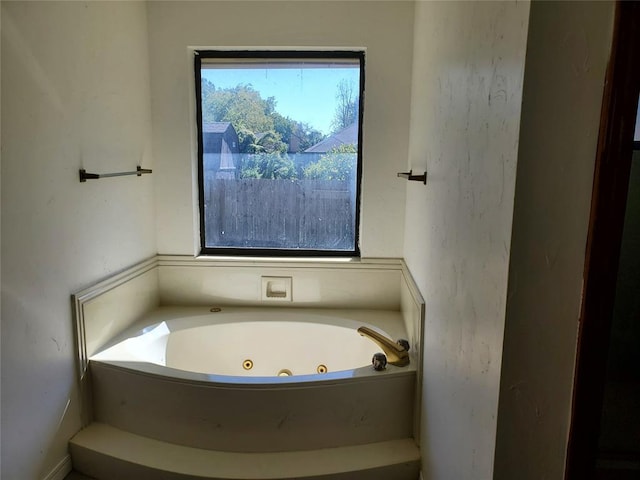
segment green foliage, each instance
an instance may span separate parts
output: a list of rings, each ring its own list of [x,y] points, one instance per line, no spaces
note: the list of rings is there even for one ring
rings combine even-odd
[[[357,149],[355,145],[351,144],[344,144],[332,149],[324,155],[322,155],[318,161],[307,166],[304,170],[304,177],[309,179],[324,180],[339,180],[343,181],[348,180],[353,176],[356,168],[357,160]]]
[[[255,133],[245,128],[240,129],[236,129],[239,141],[239,152],[244,153],[256,153],[258,140]]]
[[[287,150],[287,144],[282,141],[280,134],[273,131],[269,131],[262,135],[258,139],[256,147],[258,147],[257,153],[277,153],[286,154]]]
[[[238,130],[239,148],[240,153],[258,154],[265,153],[269,154],[274,153],[286,153],[287,145],[281,141],[280,135],[278,133],[271,131],[264,134],[257,134],[247,129]]]
[[[288,156],[277,153],[264,153],[262,154],[255,154],[243,155],[240,166],[240,178],[280,179],[296,179],[296,172],[294,164]]]
[[[270,116],[275,109],[275,100],[272,96],[266,100],[262,99],[259,93],[250,85],[240,85],[227,89],[213,89],[207,88],[206,96],[203,88],[202,104],[203,122],[231,122],[236,130],[246,129],[255,132],[266,132],[274,130],[273,120]]]
[[[232,88],[218,89],[208,80],[203,78],[201,91],[202,99],[202,114],[204,123],[220,122],[231,122],[238,134],[241,153],[261,153],[286,152],[291,144],[298,145],[294,152],[301,151],[321,141],[324,137],[322,133],[305,123],[296,121],[282,115],[276,111],[277,102],[273,96],[263,100],[260,94],[250,85],[238,85]],[[298,141],[291,142],[294,137]]]
[[[297,128],[295,133],[300,140],[299,151],[303,151],[318,143],[324,139],[325,135],[308,124],[300,122],[297,122],[296,125]]]
[[[215,106],[211,99],[215,92],[215,85],[204,77],[201,84],[202,109],[203,121],[206,123],[214,122],[215,116]]]
[[[283,116],[276,112],[273,115],[275,131],[281,135],[282,141],[288,145],[292,146],[292,153],[303,151],[324,139],[324,135],[319,131],[308,124],[303,122],[299,122]]]

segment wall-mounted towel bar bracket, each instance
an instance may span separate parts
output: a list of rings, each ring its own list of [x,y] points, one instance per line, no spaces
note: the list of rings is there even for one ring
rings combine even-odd
[[[87,173],[85,169],[79,169],[79,178],[80,182],[85,182],[89,179],[98,179],[110,177],[125,176],[133,175],[140,176],[143,174],[148,174],[152,173],[152,169],[144,169],[139,166],[138,165],[136,171],[99,174],[91,173]]]
[[[420,175],[414,175],[411,170],[408,172],[401,172],[397,173],[397,176],[401,178],[405,178],[410,181],[420,181],[424,184],[426,185],[427,181],[427,173],[425,170],[424,174]]]

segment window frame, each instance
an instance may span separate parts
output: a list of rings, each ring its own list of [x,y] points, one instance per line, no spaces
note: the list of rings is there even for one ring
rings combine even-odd
[[[361,186],[363,163],[362,159],[363,119],[365,87],[365,51],[361,49],[327,50],[230,50],[198,49],[194,52],[195,95],[196,107],[197,149],[200,255],[205,256],[268,257],[354,257],[359,258],[361,254],[360,248]],[[320,59],[350,59],[359,61],[359,83],[358,140],[355,186],[354,248],[350,250],[326,250],[270,248],[216,247],[206,247],[205,231],[204,146],[202,103],[202,59],[209,58],[248,59],[265,60],[274,59],[293,60],[309,58]]]

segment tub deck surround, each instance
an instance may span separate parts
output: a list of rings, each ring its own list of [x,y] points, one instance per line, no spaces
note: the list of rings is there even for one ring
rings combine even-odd
[[[399,479],[417,479],[420,464],[418,447],[420,379],[422,344],[423,302],[402,260],[353,262],[263,261],[250,260],[234,262],[158,256],[74,296],[85,428],[69,444],[75,469],[100,479],[135,478],[229,478]],[[270,355],[263,343],[285,354],[295,350],[288,344],[269,341],[267,335],[257,335],[255,353],[236,352],[245,336],[237,325],[255,327],[271,323],[298,330],[319,340],[319,333],[305,333],[305,324],[321,324],[328,329],[315,358],[309,342],[294,357],[313,357],[310,364],[298,370],[292,357]],[[356,331],[361,324],[376,329],[391,339],[407,338],[411,346],[411,364],[406,367],[388,366],[384,372],[375,372],[370,364],[370,353],[381,349]],[[261,277],[292,277],[292,302],[261,301]],[[237,353],[230,370],[217,370],[219,359],[200,369],[202,351],[209,346]],[[154,332],[145,353],[127,351],[126,338],[145,339],[141,332]],[[245,359],[275,375],[282,370],[291,370],[294,376],[270,376],[256,370],[257,376],[244,376]],[[314,466],[309,471],[276,469],[279,462],[301,462]],[[205,475],[186,466],[183,458],[196,458],[208,467]],[[352,327],[354,342],[365,342],[353,347],[337,339]],[[222,332],[223,342],[216,333],[216,321],[233,329]],[[150,464],[148,455],[154,448],[164,453]],[[265,471],[249,472],[246,465],[265,465]],[[215,468],[211,462],[227,465],[237,474]],[[327,366],[328,373],[309,373],[309,369]],[[189,339],[203,342],[190,347],[181,341]],[[357,461],[345,461],[348,452],[358,456]],[[399,454],[383,455],[381,446]],[[210,312],[210,307],[220,307],[222,312]],[[262,320],[243,317],[250,313]],[[131,447],[123,450],[117,443]],[[168,466],[165,459],[176,460]]]
[[[79,382],[83,391],[89,358],[110,341],[157,307],[167,305],[238,306],[400,311],[414,357],[422,359],[422,327],[424,320],[424,303],[410,273],[401,259],[239,259],[197,258],[182,256],[157,255],[99,282],[72,295],[73,309],[77,335]],[[261,300],[262,276],[292,277],[292,301],[284,303]],[[90,417],[88,412],[83,414],[85,425]]]
[[[413,406],[415,391],[415,366],[398,367],[390,366],[383,372],[375,372],[369,362],[379,347],[356,332],[359,325],[366,325],[394,337],[406,337],[400,312],[303,309],[266,309],[230,307],[211,313],[207,307],[161,307],[134,325],[109,347],[93,356],[90,365],[92,383],[94,420],[154,439],[199,448],[222,451],[261,452],[315,449],[360,444],[411,437],[413,433]],[[278,377],[276,372],[286,369],[295,373],[308,361],[329,367],[329,372]],[[252,359],[260,369],[262,362],[270,363],[271,376],[246,376],[241,374],[245,359]],[[272,324],[292,330],[289,336],[273,338],[268,335]],[[343,333],[335,338],[317,336],[319,327]],[[125,348],[131,341],[138,342],[140,354]],[[239,337],[228,335],[230,327],[239,327]],[[252,342],[252,327],[261,333]],[[179,340],[177,346],[171,347],[174,335]],[[182,342],[184,336],[191,339],[191,345]],[[223,338],[217,338],[216,329]]]
[[[399,261],[347,261],[329,260],[312,262],[303,260],[291,262],[255,260],[186,259],[173,257],[161,257],[159,261],[159,293],[164,305],[213,305],[220,304],[230,306],[292,306],[314,308],[334,308],[398,310],[403,266]],[[279,302],[273,300],[265,301],[262,294],[262,277],[292,277],[292,299]]]
[[[412,438],[415,371],[381,376],[321,382],[311,384],[245,385],[196,383],[132,371],[127,368],[97,362],[91,364],[94,404],[94,420],[139,435],[174,444],[210,450],[236,452],[265,452],[294,451],[373,443],[393,439]]]
[[[86,374],[89,358],[113,338],[160,305],[204,305],[279,306],[278,302],[263,302],[261,289],[263,276],[292,277],[293,300],[281,306],[292,308],[336,308],[398,310],[402,307],[403,317],[414,319],[414,315],[405,315],[405,302],[399,300],[408,291],[415,292],[409,295],[416,305],[422,302],[416,288],[411,289],[412,279],[401,259],[279,259],[197,258],[186,256],[157,255],[98,282],[72,295],[73,310],[77,336],[78,378],[82,400],[82,424],[90,423],[90,388]],[[415,352],[419,352],[421,341],[419,336],[414,337],[415,326],[411,326],[409,339]]]

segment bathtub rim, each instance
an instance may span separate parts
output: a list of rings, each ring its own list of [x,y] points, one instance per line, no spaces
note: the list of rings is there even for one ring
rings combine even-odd
[[[130,338],[145,334],[145,330],[151,330],[164,322],[173,327],[172,332],[211,325],[233,323],[231,320],[251,322],[257,320],[252,318],[229,318],[258,313],[269,318],[261,321],[294,321],[281,319],[304,316],[297,323],[320,323],[342,327],[340,321],[347,321],[350,325],[344,328],[356,328],[361,325],[367,326],[395,339],[406,337],[400,311],[387,310],[337,309],[264,307],[249,307],[223,306],[217,307],[195,306],[161,306],[148,314],[111,340],[89,358],[89,362],[99,362],[120,368],[177,381],[183,381],[215,385],[254,386],[294,385],[299,384],[309,386],[317,384],[327,385],[332,382],[340,382],[371,377],[378,377],[406,372],[415,372],[417,359],[410,351],[411,363],[405,367],[399,367],[388,365],[386,370],[378,372],[369,365],[322,374],[314,374],[283,376],[241,376],[210,374],[182,370],[136,359],[112,359],[96,358],[110,348]],[[319,318],[327,321],[322,322],[312,321]],[[213,307],[222,311],[212,312]]]
[[[400,367],[388,366],[386,370],[377,372],[371,367],[360,367],[356,369],[338,371],[320,375],[297,375],[285,377],[272,376],[264,377],[256,376],[252,377],[215,375],[181,370],[150,363],[108,360],[90,360],[90,370],[92,364],[96,363],[125,373],[153,378],[158,381],[186,384],[202,387],[207,387],[221,389],[261,390],[270,389],[288,389],[322,387],[326,387],[363,382],[378,381],[390,376],[409,375],[416,375],[416,370],[415,366]],[[348,375],[353,371],[357,375]]]
[[[164,322],[171,325],[185,319],[185,325],[170,331],[176,331],[208,325],[212,323],[231,323],[219,320],[215,322],[206,323],[203,317],[210,317],[216,321],[216,315],[241,315],[247,313],[256,313],[289,317],[302,314],[312,317],[321,317],[325,319],[335,319],[346,320],[353,327],[361,325],[370,327],[396,340],[400,338],[407,338],[407,333],[402,320],[402,315],[400,311],[393,310],[316,308],[300,307],[269,307],[205,306],[162,305],[151,311],[97,349],[89,358],[90,359],[116,344],[134,336],[141,335],[143,330],[153,328]],[[321,323],[343,327],[341,323],[337,321],[314,322],[304,318],[296,322],[307,323]],[[210,312],[214,308],[222,310],[218,312]],[[252,319],[247,320],[240,319],[239,322],[250,321],[256,321]],[[386,317],[395,317],[390,320]],[[197,319],[202,318],[202,323]],[[278,321],[290,321],[278,319]]]

